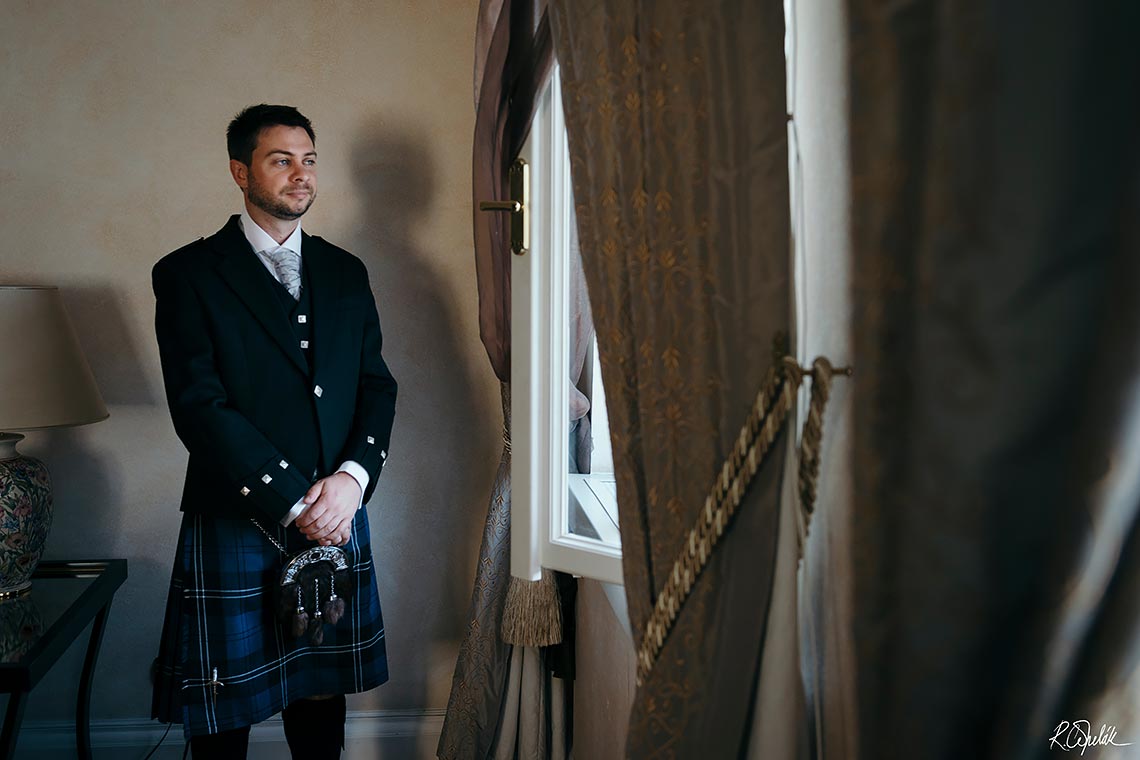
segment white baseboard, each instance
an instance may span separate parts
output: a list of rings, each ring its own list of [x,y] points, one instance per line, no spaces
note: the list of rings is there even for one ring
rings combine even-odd
[[[371,757],[434,757],[434,746],[442,730],[445,710],[441,709],[411,710],[349,711],[346,724],[347,759],[360,754],[361,744],[379,750]],[[91,721],[91,744],[96,757],[141,758],[162,739],[167,727],[156,722],[133,719],[110,719]],[[18,738],[17,759],[24,758],[39,760],[57,757],[73,757],[75,750],[74,722],[68,721],[24,721]],[[280,757],[288,757],[279,715],[253,726],[250,737],[251,757],[268,748],[253,745],[279,744],[284,753]],[[184,746],[181,725],[172,727],[163,744],[164,758],[171,748]],[[391,749],[384,753],[384,745],[390,745]]]

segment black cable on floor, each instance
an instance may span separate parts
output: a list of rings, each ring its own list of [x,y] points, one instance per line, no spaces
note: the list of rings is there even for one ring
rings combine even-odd
[[[163,735],[155,746],[142,760],[149,760],[160,747],[167,737],[172,727],[173,723],[168,723],[165,731]],[[185,754],[183,759],[185,760]]]

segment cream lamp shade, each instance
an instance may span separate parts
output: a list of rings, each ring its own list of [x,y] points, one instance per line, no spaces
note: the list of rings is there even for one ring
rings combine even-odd
[[[109,415],[81,349],[56,287],[0,286],[0,602],[5,604],[30,592],[32,576],[43,554],[53,515],[51,481],[46,465],[35,458],[20,455],[15,446],[24,436],[10,431],[82,425],[103,420]]]
[[[54,287],[0,286],[0,432],[88,424],[108,418],[108,413],[66,312],[58,289]]]

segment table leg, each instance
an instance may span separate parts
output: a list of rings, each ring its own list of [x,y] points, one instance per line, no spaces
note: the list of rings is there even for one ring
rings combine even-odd
[[[78,756],[84,760],[91,760],[90,723],[90,697],[95,667],[102,640],[110,604],[109,603],[98,612],[94,620],[78,691],[76,717],[76,740]]]
[[[2,731],[0,735],[0,757],[5,758],[14,757],[17,739],[26,703],[27,694],[22,692],[16,692],[10,694]]]

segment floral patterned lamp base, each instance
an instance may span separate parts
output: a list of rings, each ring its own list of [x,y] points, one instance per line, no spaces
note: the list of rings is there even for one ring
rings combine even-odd
[[[3,606],[3,614],[0,614],[0,663],[11,663],[19,661],[38,641],[44,630],[44,620],[33,596],[24,596],[23,598],[13,599]]]
[[[31,577],[43,554],[52,519],[52,500],[50,479],[46,466],[38,460],[20,455],[16,450],[16,444],[25,437],[19,434],[0,433],[0,601],[17,597],[30,592]]]

